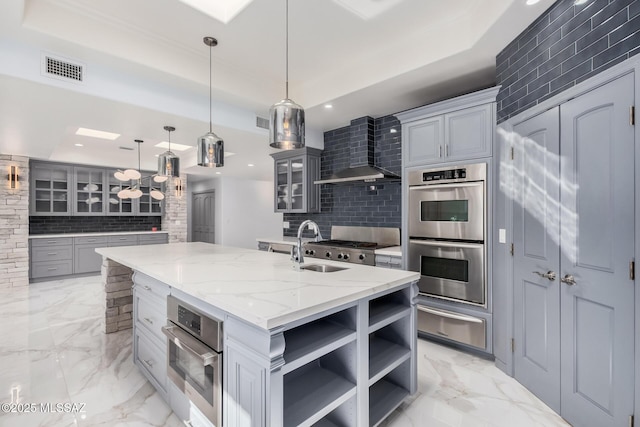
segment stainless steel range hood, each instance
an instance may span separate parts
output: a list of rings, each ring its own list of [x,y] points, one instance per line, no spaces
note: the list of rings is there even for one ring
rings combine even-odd
[[[401,180],[398,175],[373,164],[375,156],[374,151],[375,144],[374,137],[374,119],[368,116],[353,120],[350,125],[349,152],[349,167],[343,163],[343,168],[332,174],[330,177],[314,181],[314,184],[334,184],[357,181],[372,182],[379,180],[394,181]]]
[[[362,166],[352,167],[340,171],[331,175],[328,179],[314,181],[314,184],[328,184],[348,182],[357,181],[372,182],[383,179],[388,181],[395,180],[400,180],[399,176],[383,169],[378,167],[367,165]]]

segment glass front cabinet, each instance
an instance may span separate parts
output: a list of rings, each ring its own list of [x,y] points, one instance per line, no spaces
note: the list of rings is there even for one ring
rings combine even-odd
[[[30,215],[45,215],[50,216],[59,215],[70,216],[72,211],[71,202],[71,197],[72,167],[67,165],[48,163],[38,163],[32,162],[30,168]]]
[[[105,215],[121,216],[144,215],[161,215],[163,202],[152,199],[149,195],[149,178],[154,172],[142,172],[144,179],[140,188],[143,192],[143,196],[138,199],[121,199],[117,197],[118,192],[130,186],[131,181],[121,182],[114,177],[115,169],[109,169],[87,166],[79,166],[37,161],[30,161],[30,214],[35,216],[70,215],[86,216]]]
[[[320,186],[315,184],[314,181],[320,179],[320,160],[321,150],[309,147],[300,149],[281,151],[270,155],[274,158],[275,167],[274,184],[274,195],[275,199],[274,208],[275,212],[305,213],[320,212]]]

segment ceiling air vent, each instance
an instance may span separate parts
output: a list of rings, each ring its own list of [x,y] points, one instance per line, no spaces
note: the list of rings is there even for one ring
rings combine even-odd
[[[119,149],[124,150],[132,151],[135,149],[128,147],[124,146],[120,146]]]
[[[268,119],[257,116],[256,117],[256,125],[258,128],[269,129],[269,121]]]
[[[67,81],[79,82],[82,83],[84,79],[84,65],[80,63],[75,63],[68,60],[53,56],[49,54],[43,54],[42,59],[42,71],[43,75]]]

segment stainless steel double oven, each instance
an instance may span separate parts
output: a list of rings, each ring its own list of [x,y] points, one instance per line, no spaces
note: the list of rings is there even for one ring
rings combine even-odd
[[[451,167],[413,171],[408,174],[409,190],[409,201],[408,224],[409,236],[408,269],[420,273],[419,287],[420,293],[430,296],[483,307],[487,305],[485,236],[486,230],[486,181],[487,167],[485,163]]]

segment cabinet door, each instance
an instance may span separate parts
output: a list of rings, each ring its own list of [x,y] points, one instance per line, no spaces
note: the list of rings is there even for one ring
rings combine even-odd
[[[105,199],[106,195],[104,186],[105,180],[105,172],[101,169],[75,167],[74,172],[75,183],[74,188],[75,194],[74,215],[103,215],[105,210]]]
[[[290,188],[289,181],[290,183],[289,172],[290,164],[288,160],[280,160],[275,162],[275,212],[287,212],[290,208]]]
[[[289,160],[290,178],[290,187],[289,191],[290,197],[290,212],[306,212],[306,203],[305,196],[306,198],[305,179],[305,157],[296,157]]]
[[[442,115],[408,123],[403,126],[403,135],[406,139],[405,150],[405,166],[420,165],[427,163],[439,162],[443,158],[444,122]]]
[[[130,181],[122,182],[115,178],[114,174],[115,170],[106,170],[106,179],[108,190],[105,192],[108,194],[107,207],[106,209],[107,215],[116,215],[118,216],[133,215],[134,212],[133,207],[133,199],[122,199],[118,197],[118,192],[130,186]]]
[[[74,247],[74,274],[97,272],[100,272],[102,261],[102,256],[94,251],[99,247],[107,247],[106,243],[101,244],[76,244]]]
[[[248,357],[252,352],[243,349],[239,346],[228,344],[225,349],[227,379],[225,378],[227,392],[225,396],[227,400],[226,405],[227,409],[225,425],[241,427],[260,427],[266,425],[266,398],[278,398],[266,395],[266,369]]]
[[[71,214],[70,194],[71,184],[71,172],[72,168],[68,166],[51,164],[42,164],[33,162],[30,166],[30,215],[63,215],[67,216]]]
[[[162,201],[153,199],[150,195],[151,187],[150,182],[152,182],[150,178],[148,179],[142,180],[140,187],[143,194],[138,200],[138,215],[156,216],[162,214]],[[167,185],[168,189],[167,191],[171,191],[171,185]]]
[[[447,160],[455,160],[470,159],[490,156],[494,129],[494,124],[492,111],[494,104],[492,103],[457,111],[452,113],[445,114],[444,118],[445,122],[445,140],[444,153]]]

